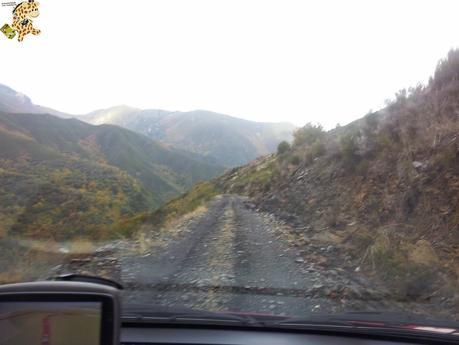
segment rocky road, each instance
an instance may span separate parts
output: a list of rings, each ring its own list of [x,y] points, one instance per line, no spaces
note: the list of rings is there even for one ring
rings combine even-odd
[[[317,268],[313,262],[307,262],[281,229],[273,220],[251,208],[246,198],[232,195],[222,195],[211,202],[206,212],[191,219],[180,226],[181,230],[177,237],[164,240],[161,246],[154,247],[145,254],[121,257],[121,279],[126,288],[124,299],[126,303],[159,305],[177,307],[188,307],[206,310],[269,313],[280,315],[303,315],[313,312],[334,312],[343,308],[346,303],[344,296],[358,293],[351,279],[333,270],[329,271]]]
[[[360,272],[360,268],[347,259],[347,248],[318,241],[304,228],[295,229],[277,219],[272,214],[261,212],[245,197],[234,195],[222,195],[216,197],[205,207],[179,219],[167,228],[144,231],[144,239],[115,241],[98,246],[96,250],[85,254],[68,255],[64,262],[53,268],[46,276],[67,273],[77,273],[102,276],[123,283],[123,301],[125,305],[151,306],[151,310],[167,308],[188,308],[211,311],[241,312],[293,316],[305,316],[315,313],[334,314],[347,311],[389,311],[396,313],[445,316],[447,298],[440,304],[432,304],[429,300],[413,302],[400,301]]]
[[[241,312],[293,316],[304,316],[314,313],[338,313],[348,311],[372,311],[411,312],[427,315],[432,314],[432,304],[428,302],[408,303],[399,301],[370,281],[355,267],[346,261],[346,249],[312,240],[309,235],[299,228],[304,240],[300,240],[295,230],[270,214],[259,211],[247,198],[235,195],[222,195],[216,197],[204,208],[179,219],[167,228],[146,232],[143,239],[111,242],[99,247],[93,252],[80,255],[70,255],[64,263],[56,266],[50,274],[77,273],[103,276],[121,282],[125,288],[122,293],[125,305],[138,305],[156,307],[189,308],[211,311]]]

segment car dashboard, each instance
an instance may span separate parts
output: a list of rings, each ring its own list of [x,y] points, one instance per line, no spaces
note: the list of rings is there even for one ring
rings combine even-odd
[[[192,345],[285,345],[349,345],[353,344],[380,345],[417,344],[430,344],[438,342],[423,340],[415,341],[388,339],[380,339],[376,336],[360,335],[356,334],[352,335],[342,333],[333,335],[320,334],[300,331],[258,330],[246,329],[195,327],[182,326],[178,327],[172,326],[147,327],[143,326],[141,327],[123,326],[121,333],[121,344],[126,345],[162,345],[169,344]]]

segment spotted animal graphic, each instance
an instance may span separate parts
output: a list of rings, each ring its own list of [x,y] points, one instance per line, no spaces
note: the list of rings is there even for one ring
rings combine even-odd
[[[18,34],[18,41],[23,41],[24,37],[28,34],[38,35],[41,31],[33,27],[32,19],[39,17],[39,3],[33,0],[29,0],[21,3],[17,5],[13,11],[13,22],[12,27]]]

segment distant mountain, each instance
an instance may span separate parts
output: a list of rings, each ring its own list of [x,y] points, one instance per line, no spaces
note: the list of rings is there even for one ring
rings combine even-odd
[[[110,230],[125,231],[127,227],[120,225],[131,217],[155,208],[169,199],[182,193],[196,182],[208,179],[223,171],[222,167],[206,163],[196,155],[190,155],[131,131],[111,125],[93,126],[75,119],[62,119],[51,115],[39,114],[27,114],[0,112],[0,228],[4,231],[25,232],[29,235],[39,234],[45,230],[56,238],[64,236],[80,236],[105,237]]]
[[[200,110],[185,112],[174,112],[162,110],[143,110],[126,106],[119,106],[111,108],[99,110],[77,118],[95,125],[106,124],[117,125],[138,132],[156,140],[160,140],[179,148],[206,156],[209,160],[228,167],[238,166],[246,163],[254,158],[274,152],[279,142],[286,140],[291,140],[294,126],[288,123],[258,123],[208,111]]]
[[[33,104],[29,97],[22,93],[16,91],[5,85],[0,84],[0,111],[6,112],[23,113],[45,113],[54,115],[60,117],[65,118],[69,118],[73,116],[53,109]]]
[[[202,161],[227,167],[232,167],[242,165],[258,157],[274,152],[279,142],[285,140],[290,141],[295,127],[289,123],[266,123],[249,121],[222,114],[201,110],[186,112],[175,112],[163,110],[144,110],[123,105],[95,111],[85,115],[71,115],[46,107],[34,104],[29,97],[4,85],[0,84],[0,111],[19,113],[50,114],[63,118],[74,117],[93,125],[111,124],[125,128],[147,136],[152,139],[161,141],[190,153],[196,153],[192,157]]]

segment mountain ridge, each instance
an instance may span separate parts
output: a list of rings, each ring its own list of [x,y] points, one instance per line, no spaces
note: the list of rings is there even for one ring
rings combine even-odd
[[[125,105],[120,105],[96,110],[86,114],[78,115],[61,112],[54,109],[34,104],[29,97],[5,85],[0,84],[0,111],[20,113],[49,114],[63,118],[75,118],[93,125],[111,124],[125,128],[144,135],[154,140],[158,140],[171,145],[181,150],[207,157],[204,161],[228,167],[232,167],[242,165],[260,156],[274,152],[278,143],[285,140],[290,141],[295,126],[287,122],[256,122],[228,115],[206,110],[180,111],[170,111],[158,109],[142,109]]]
[[[73,115],[64,113],[51,108],[46,107],[34,104],[30,98],[26,95],[22,93],[17,91],[6,85],[0,83],[0,111],[8,112],[21,113],[30,113],[43,114],[47,113],[53,115],[64,118],[70,118],[75,116]]]
[[[157,109],[138,109],[123,105],[99,110],[77,118],[92,124],[111,123],[141,133],[155,140],[160,140],[182,149],[204,155],[224,166],[231,167],[243,164],[259,156],[273,152],[280,141],[292,139],[291,134],[295,127],[287,122],[268,123],[264,122],[256,122],[206,110],[197,110],[185,112],[177,111],[169,111]]]
[[[208,179],[222,172],[223,168],[192,157],[188,154],[123,128],[111,125],[94,126],[73,118],[64,119],[48,114],[29,114],[0,112],[0,179],[2,183],[1,193],[5,199],[0,204],[0,212],[6,231],[34,233],[33,228],[40,228],[42,219],[52,223],[46,233],[53,233],[54,237],[77,236],[78,231],[72,235],[71,229],[79,229],[81,236],[93,232],[92,236],[103,237],[111,233],[104,228],[123,230],[118,227],[125,220],[156,208],[169,199],[180,194],[197,182]],[[98,204],[92,210],[92,217],[100,219],[92,225],[87,222],[91,217],[84,218],[84,213],[74,217],[81,223],[76,225],[71,221],[66,225],[68,215],[59,205],[68,203],[73,208],[85,208],[83,200],[89,205]],[[63,229],[61,234],[57,229],[60,223]]]

